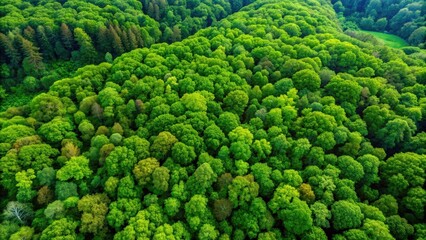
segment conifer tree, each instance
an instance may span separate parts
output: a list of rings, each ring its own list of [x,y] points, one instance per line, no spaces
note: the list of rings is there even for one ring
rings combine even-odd
[[[123,46],[125,49],[125,51],[130,51],[131,49],[128,37],[127,32],[124,28],[121,32],[122,32],[121,37],[123,45]]]
[[[108,29],[110,33],[112,46],[114,50],[116,55],[121,55],[123,52],[124,54],[124,48],[121,40],[115,28],[110,24]]]
[[[121,28],[117,22],[114,22],[112,25],[114,29],[120,38],[121,40],[123,37],[123,33]]]
[[[132,50],[137,48],[138,46],[138,40],[137,40],[135,35],[131,29],[132,28],[128,28],[127,31],[128,42],[129,46],[129,50]]]
[[[154,6],[153,2],[149,2],[147,10],[147,14],[151,17],[154,18],[155,14]]]
[[[97,52],[93,45],[92,41],[90,37],[87,33],[85,33],[83,29],[79,28],[75,28],[77,29],[74,29],[74,34],[77,41],[80,47],[80,55],[81,61],[88,63],[93,63],[96,61],[97,57]]]
[[[12,39],[2,33],[0,33],[0,44],[4,49],[5,53],[8,58],[10,62],[13,67],[18,67],[19,64],[21,60],[21,56],[18,50],[14,47]]]
[[[106,27],[103,26],[99,28],[99,29],[97,37],[97,46],[99,51],[103,53],[111,51],[111,40],[110,36],[109,31]]]
[[[141,31],[137,26],[133,25],[132,24],[131,28],[130,28],[135,37],[137,41],[137,46],[140,47],[144,47],[144,41],[142,37]]]
[[[49,57],[50,59],[54,59],[54,53],[53,48],[48,38],[44,27],[40,25],[40,26],[37,27],[37,32],[36,32],[38,44],[39,45],[45,57]]]
[[[176,26],[173,26],[171,40],[173,42],[182,40],[181,39],[181,30],[179,26],[178,25],[174,25]]]
[[[67,50],[73,50],[74,40],[74,39],[73,35],[71,31],[67,25],[68,24],[62,23],[60,29],[61,33],[61,37],[63,45]]]
[[[154,4],[154,17],[158,22],[160,19],[160,8],[158,4]]]
[[[36,33],[34,29],[30,26],[28,26],[22,31],[24,32],[22,34],[24,38],[28,40],[34,44],[36,43]]]
[[[38,74],[43,70],[44,70],[43,58],[41,53],[39,52],[39,48],[35,46],[32,42],[26,39],[21,36],[19,36],[22,45],[22,49],[24,53],[25,56],[23,66],[24,64],[24,70],[26,70],[27,74],[29,74],[33,71],[37,74]]]

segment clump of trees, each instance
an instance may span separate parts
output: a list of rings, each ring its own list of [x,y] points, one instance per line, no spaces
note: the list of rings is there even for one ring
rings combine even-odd
[[[333,0],[332,2],[335,10],[340,16],[345,18],[345,27],[350,28],[357,26],[363,29],[382,32],[385,31],[398,35],[408,41],[411,45],[425,48],[426,36],[426,18],[426,4],[422,1],[371,0],[366,1],[344,0]]]
[[[398,50],[358,43],[341,32],[330,3],[325,0],[295,1],[258,0],[232,15],[180,42],[154,44],[148,48],[140,48],[119,56],[113,61],[79,68],[72,76],[54,82],[46,92],[37,95],[26,105],[9,108],[0,114],[0,207],[3,211],[0,227],[1,239],[53,239],[57,238],[82,239],[174,239],[277,239],[290,238],[313,239],[425,239],[425,220],[426,192],[424,188],[426,174],[425,125],[425,63]],[[69,30],[88,52],[98,51],[94,42],[83,28]]]
[[[148,47],[157,42],[175,42],[187,37],[238,10],[253,1],[219,1],[203,3],[199,1],[176,1],[154,0],[117,2],[99,1],[85,1],[77,0],[64,2],[50,1],[37,2],[25,1],[12,2],[8,1],[2,1],[2,17],[0,21],[0,63],[1,67],[0,78],[4,79],[0,84],[7,88],[17,85],[27,76],[39,78],[49,75],[45,66],[60,62],[72,61],[79,67],[88,64],[98,63],[105,60],[111,62],[113,58],[137,48]],[[60,78],[69,76],[62,74]]]

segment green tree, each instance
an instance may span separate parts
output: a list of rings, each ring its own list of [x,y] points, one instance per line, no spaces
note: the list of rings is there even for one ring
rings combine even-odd
[[[152,174],[156,168],[160,167],[160,164],[157,159],[153,158],[148,158],[140,161],[134,166],[133,173],[136,179],[141,186],[144,186],[152,181]]]
[[[204,136],[203,134],[205,145],[206,143],[207,148],[208,148],[215,151],[216,150],[218,150],[221,145],[224,144],[227,139],[226,139],[225,135],[222,131],[216,124],[213,124],[209,126],[204,130]]]
[[[12,39],[9,38],[9,37],[2,33],[0,33],[0,43],[3,48],[6,55],[9,59],[11,66],[16,67],[18,67],[21,60],[21,56],[18,50],[14,45]]]
[[[122,40],[116,30],[116,29],[118,26],[117,24],[114,28],[114,26],[110,24],[108,28],[109,33],[112,44],[116,56],[123,54],[125,51],[122,41]]]
[[[119,106],[124,104],[124,100],[121,97],[117,91],[117,89],[110,87],[105,87],[100,91],[98,95],[98,99],[100,104],[103,108],[115,106]]]
[[[74,28],[74,33],[75,39],[80,47],[79,52],[80,56],[80,60],[84,63],[94,63],[98,58],[98,54],[96,50],[93,45],[92,40],[90,37],[83,29],[79,28]]]
[[[339,156],[337,160],[337,165],[341,172],[343,178],[346,178],[356,182],[360,181],[363,178],[364,174],[364,170],[362,165],[351,157],[349,156]]]
[[[64,115],[66,111],[64,106],[62,102],[58,97],[50,95],[50,94],[43,93],[33,98],[30,103],[31,113],[31,117],[32,117],[39,121],[44,122],[48,122],[57,116],[62,116]]]
[[[39,48],[35,46],[32,42],[22,37],[20,39],[22,45],[22,49],[24,53],[25,57],[23,61],[23,65],[24,69],[28,75],[34,74],[38,75],[42,73],[42,72],[45,68],[42,55],[39,51]]]
[[[76,180],[80,180],[84,178],[88,178],[92,173],[92,171],[89,166],[89,161],[86,157],[82,156],[78,156],[80,157],[73,157],[65,163],[65,166],[58,170],[56,174],[57,178],[61,181],[66,181],[73,178]]]
[[[298,37],[299,36],[302,34],[300,27],[297,24],[293,23],[288,23],[284,25],[283,24],[283,28],[289,35],[293,37],[294,36]]]
[[[379,182],[380,178],[379,177],[379,169],[380,161],[376,156],[369,154],[367,154],[362,156],[358,157],[357,161],[362,165],[364,171],[364,175],[362,179],[362,182],[367,185],[368,185]]]
[[[386,123],[385,127],[379,130],[377,138],[382,142],[383,147],[388,149],[393,148],[402,142],[408,141],[416,130],[416,126],[412,124],[411,120],[407,119],[397,118]]]
[[[393,237],[394,237],[399,240],[400,239],[408,239],[414,233],[414,229],[413,226],[408,223],[406,219],[401,217],[397,215],[393,215],[393,216],[388,217],[385,222],[386,224],[389,228],[389,230]]]
[[[251,166],[252,173],[256,181],[259,185],[259,192],[261,196],[270,196],[274,189],[275,185],[272,179],[272,168],[270,167],[265,163],[257,163]]]
[[[70,197],[74,197],[78,196],[77,187],[78,186],[74,183],[70,182],[56,182],[55,189],[55,194],[58,200],[65,200]]]
[[[421,187],[416,187],[408,190],[407,195],[403,198],[402,205],[407,209],[414,213],[414,217],[419,220],[424,219],[425,208],[426,204],[426,191]]]
[[[238,207],[239,206],[245,206],[252,200],[256,197],[258,196],[259,191],[259,187],[258,183],[255,182],[254,179],[253,175],[248,175],[244,176],[238,176],[232,180],[232,182],[228,187],[229,200],[233,203],[234,208]]]
[[[240,126],[238,126],[229,133],[229,140],[232,142],[241,142],[246,144],[251,145],[253,140],[253,135],[250,131],[249,129],[244,128]]]
[[[167,198],[164,203],[164,210],[167,215],[171,217],[175,216],[180,210],[181,208],[181,203],[178,199],[171,197],[169,198]]]
[[[185,93],[181,99],[182,102],[188,111],[196,112],[198,111],[205,112],[207,109],[207,102],[204,96],[198,92],[194,92],[194,93]]]
[[[301,90],[306,89],[313,92],[319,90],[321,84],[321,80],[319,76],[315,71],[309,69],[305,69],[297,72],[292,76],[293,83],[296,89]]]
[[[132,217],[136,215],[141,208],[141,203],[139,199],[136,198],[132,199],[124,198],[112,203],[109,206],[109,212],[106,218],[109,225],[115,227],[116,229],[120,229],[123,224]]]
[[[123,145],[134,152],[137,159],[143,159],[148,158],[150,153],[149,152],[150,143],[146,139],[138,137],[139,136],[133,135],[135,136],[132,136],[123,140]]]
[[[341,200],[336,202],[332,205],[331,212],[332,213],[333,229],[340,230],[356,228],[361,226],[364,216],[361,211],[360,207],[355,204],[345,200]]]
[[[74,37],[71,31],[66,23],[62,23],[60,28],[61,34],[61,39],[64,46],[67,50],[73,50],[74,48]]]
[[[36,30],[37,40],[41,49],[42,49],[43,54],[45,57],[49,57],[49,59],[54,59],[54,52],[53,47],[48,38],[53,36],[48,36],[48,31],[45,30],[45,27],[41,26],[38,26]]]
[[[105,160],[105,166],[109,176],[123,176],[129,174],[132,170],[137,161],[133,151],[125,147],[121,146],[115,148],[112,151]]]
[[[329,82],[325,88],[329,93],[331,95],[340,103],[348,102],[354,105],[355,106],[357,106],[360,99],[362,88],[356,81],[349,80],[345,80],[339,77],[339,74],[338,76],[334,78]]]
[[[190,192],[196,194],[205,194],[206,192],[212,185],[216,180],[217,176],[211,167],[209,163],[203,163],[197,168],[192,176],[188,178],[187,184],[186,185],[188,188],[188,192]]]
[[[89,121],[88,120],[84,120],[79,124],[78,129],[81,132],[82,136],[81,136],[83,140],[88,141],[92,138],[95,133],[95,128],[93,124]]]
[[[422,26],[413,31],[410,35],[408,39],[409,43],[416,46],[417,45],[419,45],[425,42],[426,36],[426,27],[424,26]]]
[[[397,215],[398,211],[398,203],[396,199],[392,196],[390,195],[385,194],[381,195],[379,199],[371,204],[381,210],[385,216],[389,217],[393,215]]]
[[[48,205],[44,211],[44,215],[49,219],[56,220],[64,217],[65,213],[64,204],[62,201],[58,200],[56,200]]]
[[[76,233],[76,229],[78,225],[78,223],[67,218],[61,218],[61,219],[53,221],[49,226],[42,231],[40,238],[40,240],[61,239],[61,238],[65,239],[69,238],[69,239],[77,237]]]
[[[259,161],[267,159],[267,157],[271,154],[272,150],[271,144],[265,139],[260,139],[262,140],[255,140],[252,145],[253,154],[252,157],[254,161],[255,162],[259,162]]]
[[[170,172],[168,168],[164,167],[159,167],[155,169],[152,174],[152,186],[150,186],[151,191],[156,194],[162,194],[168,191],[170,175],[169,172]]]
[[[106,215],[108,211],[108,206],[110,202],[109,198],[104,194],[95,194],[93,195],[87,195],[82,198],[78,201],[78,209],[81,213],[82,211],[80,230],[83,233],[91,233],[96,234],[100,233],[105,230],[106,224]]]
[[[16,186],[18,189],[17,196],[16,194],[16,199],[20,202],[31,202],[32,198],[36,196],[37,192],[34,190],[32,190],[33,180],[34,179],[36,178],[34,170],[30,168],[29,170],[17,172],[15,176],[15,179],[17,183]]]
[[[221,130],[226,134],[227,134],[232,130],[236,128],[236,127],[240,125],[240,121],[239,116],[230,112],[223,112],[225,113],[220,114],[217,120],[216,121],[216,125],[220,127]]]
[[[395,238],[390,234],[390,233],[386,224],[380,221],[374,220],[373,220],[366,218],[362,227],[362,228],[365,232],[367,235],[369,239],[388,239],[390,240]]]
[[[35,135],[35,132],[33,128],[27,126],[21,125],[12,125],[5,127],[0,130],[0,142],[14,144],[17,139],[29,136]]]
[[[177,138],[172,134],[170,132],[164,131],[158,134],[155,138],[153,142],[150,147],[151,155],[157,159],[161,160],[165,159],[168,155],[174,144],[178,142]]]
[[[9,239],[11,235],[19,230],[19,225],[16,223],[6,220],[7,221],[3,221],[1,226],[0,227],[0,237],[4,239]]]
[[[225,110],[241,115],[244,111],[249,101],[249,97],[248,97],[247,93],[241,90],[234,90],[236,91],[232,91],[223,99],[224,107],[225,105]]]
[[[190,164],[195,160],[196,156],[196,154],[194,150],[194,147],[190,146],[187,146],[186,144],[179,142],[178,142],[172,146],[172,157],[175,162],[176,160],[176,163],[183,165],[181,166],[186,166]]]
[[[33,237],[34,233],[34,229],[27,226],[22,226],[18,231],[10,236],[10,240],[30,239]]]
[[[217,238],[219,235],[219,231],[215,229],[216,228],[212,225],[208,224],[204,224],[201,228],[199,232],[198,237],[201,240],[212,240],[217,239]]]
[[[387,184],[388,191],[396,197],[404,190],[392,185],[395,183],[392,179],[393,177],[400,176],[402,181],[406,181],[409,185],[411,187],[423,186],[425,179],[425,170],[424,172],[426,162],[424,157],[420,155],[413,153],[398,153],[393,156],[386,161],[381,168],[381,175]]]
[[[275,191],[272,199],[269,201],[268,206],[271,210],[273,213],[277,213],[280,210],[286,206],[288,206],[295,198],[299,198],[299,192],[293,187],[289,185],[280,185]]]
[[[331,214],[330,210],[328,209],[326,205],[318,201],[316,202],[310,206],[311,211],[312,209],[313,221],[314,225],[320,227],[325,228],[329,228],[330,226],[329,220],[330,220],[332,215]]]
[[[283,219],[285,228],[289,231],[296,234],[296,235],[300,235],[312,229],[313,221],[311,215],[311,211],[305,201],[302,201],[296,197],[285,209],[279,212],[278,216]]]
[[[56,117],[49,122],[42,124],[38,130],[39,135],[40,135],[49,142],[52,143],[58,143],[62,141],[63,139],[68,138],[75,138],[75,134],[76,135],[73,131],[74,130],[74,126],[70,120],[66,118],[58,117]]]
[[[195,230],[200,230],[203,225],[212,221],[213,216],[208,207],[207,208],[208,199],[205,197],[201,195],[194,195],[185,205],[184,210],[185,208],[185,217],[187,221],[190,228],[191,229],[197,231]]]

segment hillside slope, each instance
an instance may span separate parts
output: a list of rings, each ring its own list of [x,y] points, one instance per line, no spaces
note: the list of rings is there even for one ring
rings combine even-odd
[[[55,0],[39,1],[22,0],[16,1],[0,0],[0,89],[4,88],[8,90],[22,82],[27,75],[39,79],[49,88],[50,82],[46,78],[69,77],[66,72],[73,71],[87,64],[99,63],[103,61],[109,61],[114,57],[140,47],[148,47],[154,43],[179,41],[212,24],[238,10],[253,0],[230,1],[226,0],[214,1],[195,1],[135,0],[122,1],[94,0],[85,1],[79,0],[69,0],[59,1]],[[0,100],[4,97],[0,93]]]
[[[426,163],[425,148],[425,63],[408,57],[401,51],[362,43],[343,34],[339,28],[332,6],[326,0],[258,0],[216,24],[184,40],[171,44],[156,44],[124,54],[110,63],[87,66],[78,70],[75,77],[56,81],[47,92],[37,96],[26,106],[8,109],[0,115],[0,163],[1,205],[4,210],[0,227],[1,238],[52,239],[63,237],[74,239],[293,239],[404,239],[425,237],[424,211],[426,196],[424,187]]]
[[[407,41],[413,46],[425,48],[426,36],[426,5],[424,1],[420,0],[399,1],[395,0],[367,0],[363,1],[355,0],[332,0],[334,9],[338,12],[341,19],[344,23],[345,27],[352,28],[356,25],[365,30],[384,32],[387,32],[398,35]]]

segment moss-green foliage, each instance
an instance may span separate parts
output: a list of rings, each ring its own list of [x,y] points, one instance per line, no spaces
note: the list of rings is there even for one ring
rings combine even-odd
[[[406,55],[400,50],[364,44],[342,33],[330,3],[325,0],[292,1],[286,0],[259,0],[181,42],[154,44],[149,48],[139,48],[100,65],[88,65],[62,79],[52,82],[49,91],[37,95],[24,106],[10,108],[0,114],[0,189],[3,195],[0,205],[4,213],[0,229],[1,238],[80,239],[248,239],[364,239],[421,238],[424,234],[426,194],[424,189],[426,164],[424,135],[426,107],[424,62]],[[163,21],[170,14],[158,6],[180,3],[160,1],[144,2],[150,15]],[[82,26],[76,31],[80,43],[90,50],[97,46],[82,31]],[[201,15],[209,10],[200,1],[187,0],[187,6],[195,6],[194,14]],[[117,53],[127,51],[126,44],[117,42],[111,48]],[[231,1],[230,10],[235,11],[250,1]],[[25,78],[29,89],[34,90],[36,78]],[[119,31],[114,24],[108,31]],[[62,39],[65,45],[71,39]]]

